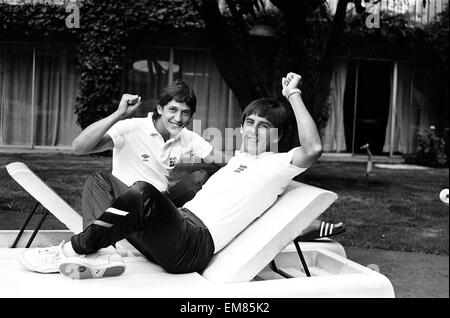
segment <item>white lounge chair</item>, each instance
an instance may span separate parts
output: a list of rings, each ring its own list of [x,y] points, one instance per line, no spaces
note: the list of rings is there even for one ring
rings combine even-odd
[[[394,292],[391,282],[383,275],[346,258],[344,249],[339,243],[326,239],[316,242],[301,242],[301,252],[292,244],[293,240],[301,234],[306,227],[330,206],[338,198],[335,193],[315,187],[292,181],[283,195],[278,198],[277,202],[252,223],[221,251],[215,255],[203,273],[177,274],[169,274],[160,267],[148,261],[124,240],[118,243],[118,251],[126,257],[127,270],[120,276],[99,280],[91,280],[76,283],[61,275],[40,275],[28,272],[20,266],[15,257],[20,249],[0,249],[0,263],[10,270],[0,272],[0,281],[5,280],[27,288],[8,288],[9,296],[29,296],[38,291],[40,297],[273,297],[394,297]],[[17,162],[6,166],[9,174],[29,193],[68,227],[71,232],[76,233],[81,231],[81,216],[69,206],[25,165]],[[61,233],[41,231],[42,237],[58,234],[61,240]],[[61,287],[66,289],[63,295],[57,292]],[[305,266],[302,267],[299,256],[304,258]],[[42,239],[47,245],[49,239]],[[66,232],[67,239],[72,233]],[[312,277],[306,277],[309,271]],[[46,285],[44,292],[41,287]],[[40,240],[38,235],[35,242]]]
[[[27,166],[23,163],[19,162],[15,162],[7,165],[6,166],[7,171],[14,180],[33,197],[46,209],[49,211],[71,230],[75,234],[79,233],[83,230],[82,225],[82,216],[78,213],[42,180]]]

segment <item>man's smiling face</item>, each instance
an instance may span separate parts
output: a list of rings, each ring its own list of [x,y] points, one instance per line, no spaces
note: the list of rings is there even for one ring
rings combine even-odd
[[[243,143],[241,148],[243,151],[253,155],[258,155],[265,152],[269,149],[271,142],[271,138],[278,137],[273,133],[276,133],[276,130],[271,122],[264,118],[254,114],[246,117],[243,123],[241,132],[243,137],[242,142]]]
[[[160,116],[157,121],[158,121],[156,126],[158,130],[163,137],[172,137],[178,134],[182,129],[188,125],[192,115],[190,107],[185,104],[187,103],[182,103],[172,100],[163,106],[158,105],[157,110]]]

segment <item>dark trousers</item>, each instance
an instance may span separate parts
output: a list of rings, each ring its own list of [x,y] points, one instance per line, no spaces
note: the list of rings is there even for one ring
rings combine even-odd
[[[83,189],[82,198],[83,229],[85,229],[91,224],[122,194],[129,188],[126,185],[110,173],[105,171],[95,171],[86,181]],[[180,207],[185,203],[192,199],[202,186],[215,171],[208,172],[204,170],[198,170],[187,175],[175,184],[170,187],[164,194],[173,202],[175,206]]]
[[[96,252],[100,248],[105,247],[125,238],[145,256],[162,267],[169,272],[178,273],[201,271],[205,268],[213,254],[214,245],[208,229],[196,216],[186,209],[178,209],[177,205],[181,206],[185,201],[190,200],[201,187],[209,176],[205,171],[196,171],[179,182],[166,193],[162,193],[149,183],[143,182],[137,182],[129,188],[108,172],[96,172],[87,180],[83,193],[83,223],[85,230],[81,233],[72,237],[72,244],[76,252],[80,254],[88,254]]]

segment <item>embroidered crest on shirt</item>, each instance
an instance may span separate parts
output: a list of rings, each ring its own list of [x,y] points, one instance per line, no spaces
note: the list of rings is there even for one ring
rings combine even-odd
[[[169,167],[174,167],[176,163],[177,159],[176,157],[170,157],[169,160]]]
[[[141,157],[144,162],[148,162],[148,158],[149,158],[151,157],[147,154],[142,154]]]
[[[239,167],[233,172],[240,173],[246,169],[247,169],[247,166],[245,165],[239,165]]]

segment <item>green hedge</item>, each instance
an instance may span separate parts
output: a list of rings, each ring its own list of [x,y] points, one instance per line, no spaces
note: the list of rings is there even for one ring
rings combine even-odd
[[[380,20],[380,28],[367,28],[365,24],[366,14],[353,17],[347,23],[344,37],[340,49],[350,55],[357,55],[369,57],[379,57],[411,61],[421,63],[438,64],[443,65],[448,71],[448,54],[449,8],[447,4],[445,9],[437,16],[434,21],[423,26],[413,21],[405,15],[401,14],[394,15],[384,12],[381,13]]]

